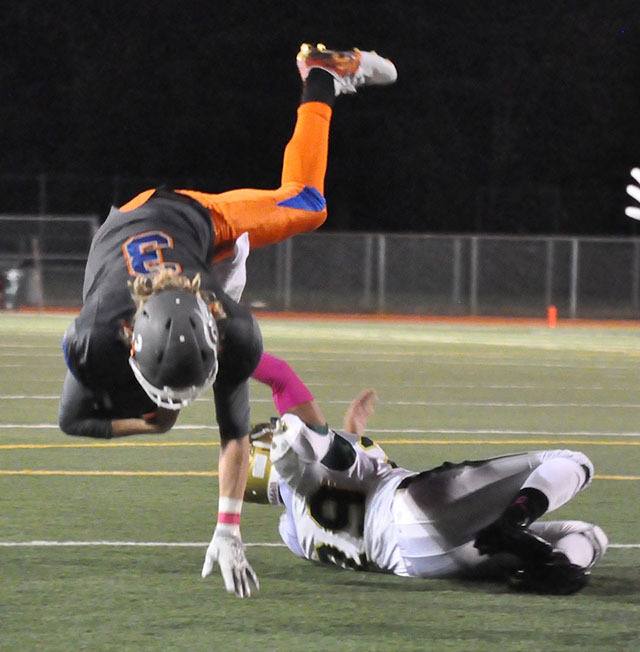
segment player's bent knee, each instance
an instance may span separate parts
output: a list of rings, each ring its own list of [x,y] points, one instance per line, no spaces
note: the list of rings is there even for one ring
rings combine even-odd
[[[580,550],[580,545],[584,550],[584,559],[580,561],[580,565],[587,569],[593,568],[603,557],[608,547],[608,537],[599,526],[589,523],[581,523],[578,529],[562,538],[558,543],[558,548],[565,551]]]
[[[576,451],[567,449],[561,449],[559,450],[552,450],[546,451],[543,455],[543,462],[545,459],[562,458],[569,459],[571,460],[581,467],[584,474],[584,479],[581,488],[586,488],[591,482],[595,474],[594,466],[589,457],[580,451]]]
[[[305,227],[305,231],[313,231],[320,227],[326,220],[328,214],[326,209],[316,212],[310,212],[305,215],[304,219]]]
[[[582,486],[583,488],[588,486],[591,482],[594,476],[595,471],[594,466],[592,462],[584,453],[577,451],[568,451],[571,455],[571,459],[581,466],[585,474],[585,479]]]

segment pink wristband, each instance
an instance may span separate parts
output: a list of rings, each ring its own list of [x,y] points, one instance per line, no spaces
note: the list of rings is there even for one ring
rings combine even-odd
[[[235,525],[240,525],[241,517],[240,513],[224,512],[218,512],[218,524]]]

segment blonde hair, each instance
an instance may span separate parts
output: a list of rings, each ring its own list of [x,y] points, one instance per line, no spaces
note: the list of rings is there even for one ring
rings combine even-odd
[[[127,282],[136,307],[136,312],[131,323],[133,324],[142,311],[146,302],[154,295],[165,290],[178,289],[183,289],[199,296],[209,307],[215,319],[218,320],[226,318],[226,314],[222,305],[213,293],[201,289],[201,277],[199,272],[191,279],[171,268],[162,268],[158,271],[147,275],[137,275],[132,281]],[[131,326],[122,330],[126,341],[131,342]]]
[[[178,272],[173,269],[164,267],[157,272],[147,275],[137,275],[133,280],[128,282],[132,298],[136,305],[136,317],[150,297],[162,291],[173,289],[183,289],[202,296],[200,289],[201,279],[199,272],[191,280],[185,275]]]

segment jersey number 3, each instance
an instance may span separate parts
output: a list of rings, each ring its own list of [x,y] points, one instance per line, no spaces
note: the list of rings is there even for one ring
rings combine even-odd
[[[162,269],[172,269],[178,272],[182,271],[181,265],[176,262],[168,262],[164,260],[163,250],[173,248],[173,238],[162,231],[146,231],[135,235],[129,238],[123,243],[122,248],[128,271],[130,275],[145,274]]]

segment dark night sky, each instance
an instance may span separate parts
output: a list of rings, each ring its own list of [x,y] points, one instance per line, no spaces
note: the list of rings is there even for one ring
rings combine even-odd
[[[51,208],[60,212],[94,211],[104,215],[113,196],[113,177],[119,177],[118,200],[161,181],[216,192],[236,187],[275,187],[279,181],[281,154],[292,127],[300,88],[294,58],[301,41],[323,41],[330,46],[372,48],[396,61],[400,79],[394,87],[368,90],[336,103],[326,195],[331,213],[326,229],[476,232],[630,234],[637,228],[623,215],[628,169],[640,163],[640,2],[636,0],[418,1],[286,2],[53,2],[24,0],[5,4],[2,13],[0,132],[0,211],[32,210],[34,192],[19,175],[48,174]]]

